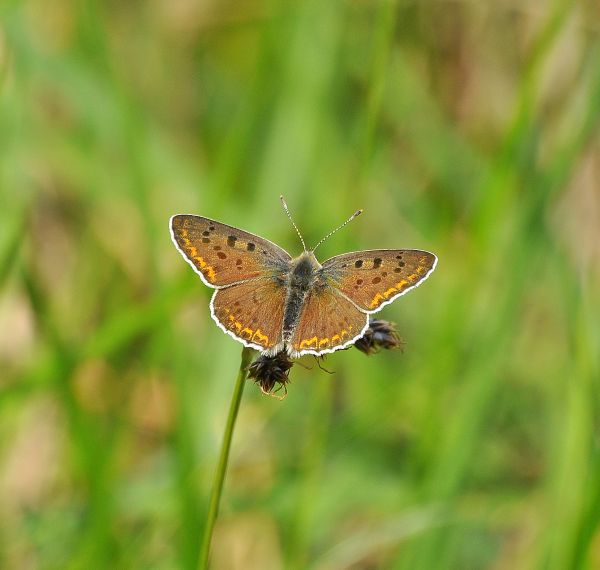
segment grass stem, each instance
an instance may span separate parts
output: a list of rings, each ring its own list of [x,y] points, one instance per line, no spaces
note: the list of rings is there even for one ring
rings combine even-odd
[[[213,531],[218,513],[229,456],[233,433],[247,375],[247,368],[252,358],[252,350],[244,346],[242,353],[240,366],[231,401],[220,453],[219,461],[215,472],[207,517],[201,546],[198,566],[198,570],[206,570],[208,566]]]

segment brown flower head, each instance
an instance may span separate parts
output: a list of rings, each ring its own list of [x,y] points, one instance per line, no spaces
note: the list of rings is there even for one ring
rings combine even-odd
[[[355,342],[353,346],[367,355],[371,355],[376,353],[383,349],[392,349],[401,348],[403,343],[398,333],[395,328],[395,324],[391,322],[380,319],[370,319],[368,328],[362,337]]]
[[[248,368],[248,378],[253,379],[264,394],[273,395],[283,388],[284,394],[282,398],[287,395],[287,390],[286,385],[289,381],[289,372],[293,365],[293,363],[285,351],[272,356],[260,355]]]

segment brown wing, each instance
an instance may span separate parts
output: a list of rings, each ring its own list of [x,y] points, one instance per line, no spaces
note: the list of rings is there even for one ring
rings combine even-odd
[[[430,252],[418,250],[369,250],[371,251],[354,252],[334,257],[323,263],[323,276],[361,309],[369,313],[377,312],[385,305],[422,283],[433,272],[438,258]]]
[[[318,355],[332,352],[350,345],[363,335],[368,325],[368,318],[366,314],[361,312],[349,301],[341,296],[332,288],[328,286],[314,288],[307,297],[303,305],[297,325],[288,344],[292,356],[299,356],[305,354],[313,354]]]
[[[230,226],[203,217],[191,215],[174,215],[170,221],[170,226],[173,242],[186,260],[200,276],[206,285],[215,288],[258,277],[276,274],[286,271],[291,258],[287,252],[268,240]]]
[[[243,344],[262,351],[267,350],[278,352],[283,346],[282,340],[283,318],[286,289],[282,282],[274,278],[259,278],[219,289],[214,294],[210,302],[211,315],[221,329]]]

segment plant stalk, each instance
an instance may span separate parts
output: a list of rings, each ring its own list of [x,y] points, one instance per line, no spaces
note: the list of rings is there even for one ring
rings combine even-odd
[[[213,482],[209,506],[202,542],[201,546],[198,566],[198,570],[206,570],[208,566],[213,531],[218,513],[227,466],[234,428],[244,389],[248,366],[252,359],[252,348],[243,347],[240,366],[230,405],[228,416],[221,447],[220,455]]]

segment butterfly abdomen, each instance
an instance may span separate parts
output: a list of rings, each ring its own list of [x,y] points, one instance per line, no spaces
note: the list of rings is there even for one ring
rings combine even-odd
[[[313,286],[316,276],[317,271],[321,266],[311,252],[305,252],[293,261],[290,273],[284,313],[283,334],[284,341],[288,341],[296,328],[306,296]]]

